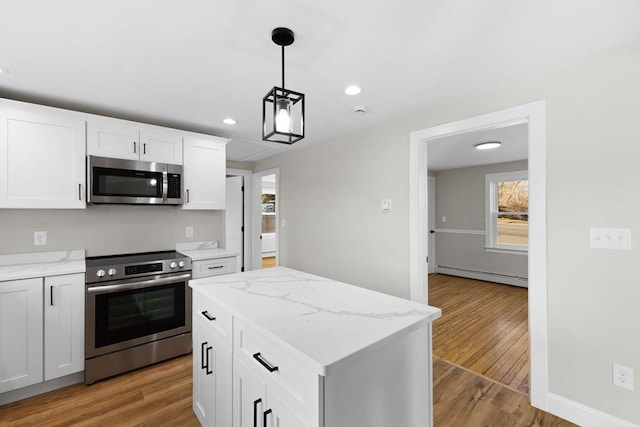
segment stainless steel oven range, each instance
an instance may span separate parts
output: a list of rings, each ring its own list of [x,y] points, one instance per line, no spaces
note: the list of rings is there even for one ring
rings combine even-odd
[[[87,257],[86,265],[85,383],[91,384],[98,380],[187,353],[191,352],[191,290],[188,285],[191,275],[191,258],[174,251],[94,257]]]

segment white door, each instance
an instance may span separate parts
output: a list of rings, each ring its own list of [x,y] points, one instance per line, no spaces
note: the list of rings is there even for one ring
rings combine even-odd
[[[225,235],[225,249],[238,254],[237,263],[237,272],[244,271],[244,259],[243,240],[244,236],[243,227],[244,216],[243,201],[243,176],[226,177],[226,186]]]
[[[432,274],[435,273],[436,259],[436,235],[435,231],[436,227],[436,177],[428,177],[428,228],[429,232],[428,239],[428,274]]]

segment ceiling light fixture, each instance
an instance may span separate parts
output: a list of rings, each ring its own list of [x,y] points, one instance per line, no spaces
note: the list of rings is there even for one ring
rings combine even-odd
[[[235,125],[236,123],[236,121],[232,118],[225,118],[224,120],[223,118],[223,123],[227,124],[228,125]]]
[[[501,146],[501,142],[497,141],[490,141],[481,143],[475,145],[476,150],[488,150],[495,149]]]
[[[284,47],[291,45],[294,41],[294,33],[288,28],[279,27],[272,30],[272,41],[281,47],[282,57],[282,87],[275,86],[267,93],[263,99],[262,139],[265,141],[292,144],[304,138],[305,95],[300,93],[285,88]]]
[[[357,86],[353,85],[351,85],[345,89],[345,94],[350,95],[356,95],[360,93],[361,93],[361,88]]]

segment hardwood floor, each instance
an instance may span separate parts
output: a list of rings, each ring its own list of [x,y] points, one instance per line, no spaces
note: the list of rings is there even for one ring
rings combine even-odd
[[[267,258],[262,258],[262,268],[267,268],[274,267],[276,264],[276,258],[274,257],[265,257]]]
[[[432,273],[429,277],[429,304],[442,309],[442,317],[433,323],[433,351],[435,356],[499,382],[514,390],[525,394],[529,393],[529,346],[527,289],[506,285],[492,283]]]
[[[200,425],[192,411],[191,355],[179,358],[87,386],[80,384],[0,407],[0,426],[37,426],[41,427],[84,426],[115,426],[120,427],[149,426],[194,427]],[[480,377],[436,357],[434,363],[434,427],[480,427],[484,426],[511,427],[523,426],[556,427],[572,426],[574,425],[530,406],[527,397],[488,379]],[[418,426],[389,426],[394,427],[422,427]]]

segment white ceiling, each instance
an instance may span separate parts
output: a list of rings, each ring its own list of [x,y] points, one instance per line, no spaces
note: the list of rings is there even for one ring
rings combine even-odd
[[[491,86],[548,69],[581,56],[640,41],[640,1],[490,1],[468,1],[230,0],[103,1],[97,0],[0,0],[0,66],[10,71],[0,75],[0,96],[231,137],[227,157],[232,160],[257,160],[288,150],[287,146],[261,142],[261,100],[269,89],[280,82],[280,48],[270,40],[271,29],[285,25],[296,33],[296,42],[286,49],[286,87],[306,94],[306,138],[292,147],[315,143],[412,111],[435,106],[446,100],[472,94]],[[362,93],[349,98],[342,90],[352,83],[362,86]],[[357,104],[369,107],[367,115],[355,115],[352,111]],[[222,124],[225,116],[238,120],[234,127]]]
[[[427,146],[427,158],[429,171],[436,171],[521,160],[528,159],[528,127],[526,123],[520,123],[496,129],[466,133],[444,137],[429,142]],[[491,150],[476,150],[475,145],[483,142],[496,141],[501,142],[501,146]]]

